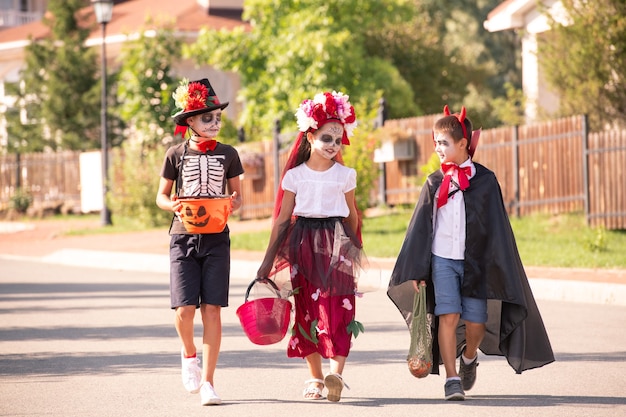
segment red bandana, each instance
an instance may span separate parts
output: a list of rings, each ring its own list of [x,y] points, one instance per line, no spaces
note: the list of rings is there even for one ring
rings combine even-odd
[[[205,153],[209,150],[213,151],[216,147],[217,143],[217,141],[212,139],[211,140],[199,142],[198,141],[194,141],[200,152]]]
[[[437,208],[439,208],[446,204],[448,199],[448,192],[454,171],[458,171],[459,189],[462,191],[466,190],[469,186],[469,177],[471,174],[471,166],[464,167],[460,167],[456,164],[452,163],[443,163],[441,167],[444,174],[444,178],[441,185],[437,202]]]

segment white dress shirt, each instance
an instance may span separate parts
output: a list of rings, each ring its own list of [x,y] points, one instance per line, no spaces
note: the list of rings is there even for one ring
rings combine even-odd
[[[434,203],[433,230],[434,230],[432,248],[432,253],[437,256],[448,259],[463,260],[464,258],[466,231],[466,218],[463,192],[459,190],[449,197],[447,203],[438,209]],[[470,179],[476,174],[476,168],[469,157],[460,167],[471,167],[471,174],[468,179]],[[458,172],[455,170],[448,193],[458,189]],[[437,192],[442,192],[441,188]]]

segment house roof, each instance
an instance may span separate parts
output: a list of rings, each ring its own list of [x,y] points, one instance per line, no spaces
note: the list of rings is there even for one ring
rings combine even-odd
[[[231,30],[239,26],[250,27],[241,18],[241,10],[230,10],[222,9],[210,11],[198,4],[197,0],[130,0],[119,3],[114,6],[112,20],[106,26],[107,37],[116,37],[133,33],[140,28],[146,28],[146,18],[151,17],[155,19],[166,18],[172,20],[178,32],[196,33],[203,27]],[[40,21],[6,29],[0,31],[0,50],[25,47],[29,38],[40,39],[47,37],[50,33],[49,28]],[[89,22],[93,25],[93,29],[87,42],[101,38],[101,28],[96,22],[92,7],[90,6],[83,9],[80,13],[85,13]]]
[[[547,16],[548,15],[559,23],[566,25],[570,23],[561,0],[507,0],[501,3],[488,14],[487,19],[483,24],[485,29],[492,32],[515,29],[523,29],[529,33],[541,33],[550,30],[550,21]]]
[[[514,29],[519,29],[525,27],[525,15],[531,10],[537,7],[537,0],[507,0],[501,3],[488,14],[487,19],[483,24],[484,28],[490,32],[500,31]]]

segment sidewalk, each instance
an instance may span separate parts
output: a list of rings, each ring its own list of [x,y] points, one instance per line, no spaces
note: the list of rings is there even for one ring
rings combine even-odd
[[[80,235],[65,235],[69,231],[101,227],[98,220],[78,220],[67,221],[44,220],[26,223],[0,222],[0,265],[3,259],[21,259],[28,258],[34,261],[59,264],[151,272],[167,272],[169,268],[168,252],[169,238],[166,229],[141,232],[121,233],[100,233]],[[626,270],[613,270],[550,268],[526,266],[526,271],[536,298],[541,299],[620,305],[626,305]],[[361,281],[365,291],[385,290],[395,259],[369,258],[370,268]],[[263,252],[232,251],[232,278],[252,279],[262,259]],[[229,226],[233,235],[243,232],[270,229],[270,219],[261,220],[230,221]]]

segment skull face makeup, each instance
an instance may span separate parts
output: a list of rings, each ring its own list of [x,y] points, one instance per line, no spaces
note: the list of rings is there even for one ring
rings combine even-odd
[[[338,122],[328,122],[314,133],[309,133],[308,138],[309,142],[311,145],[311,152],[319,154],[325,158],[332,159],[337,155],[341,148],[344,131],[343,126]]]
[[[222,115],[222,111],[218,109],[213,111],[194,116],[187,119],[187,122],[192,131],[197,136],[210,139],[214,139],[218,134],[221,128],[222,123],[221,119]]]
[[[336,146],[341,146],[342,142],[342,138],[344,131],[340,124],[336,123],[329,123],[329,127],[324,134],[318,135],[316,139],[320,140],[326,144],[332,144],[334,136]]]

